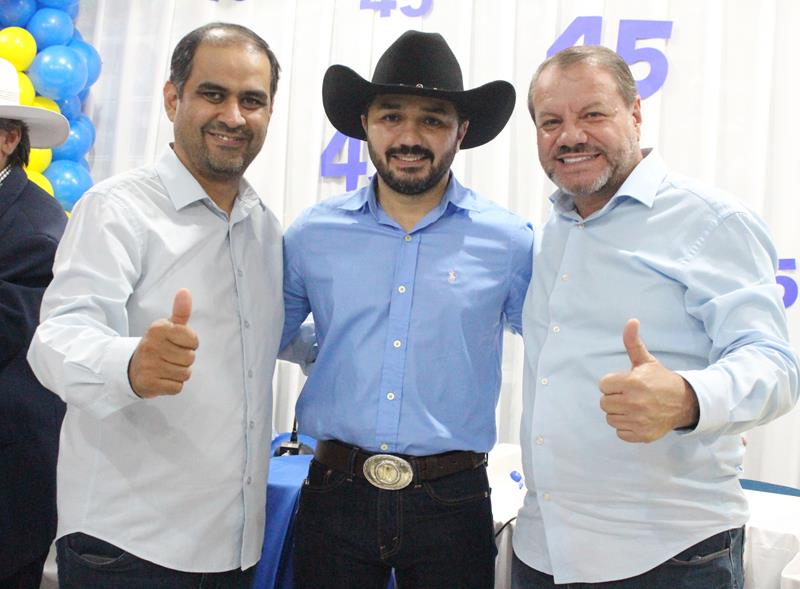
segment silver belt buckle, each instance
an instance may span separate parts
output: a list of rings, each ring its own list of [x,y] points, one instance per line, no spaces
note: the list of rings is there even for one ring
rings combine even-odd
[[[413,476],[413,472],[410,463],[402,458],[393,455],[383,454],[377,454],[368,458],[363,465],[363,472],[368,481],[375,487],[386,490],[399,490],[405,488],[411,483]]]

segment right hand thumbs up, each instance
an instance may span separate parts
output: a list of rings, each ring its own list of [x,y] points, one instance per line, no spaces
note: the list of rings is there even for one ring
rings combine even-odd
[[[190,290],[183,288],[177,292],[173,302],[173,308],[170,320],[173,324],[187,325],[192,309],[192,300]]]
[[[181,392],[183,384],[191,377],[191,367],[195,359],[195,351],[199,344],[197,333],[188,326],[192,310],[192,300],[190,290],[180,289],[175,295],[172,312],[170,319],[161,319],[152,323],[140,341],[132,357],[128,367],[128,377],[132,388],[139,397],[147,398],[163,395],[173,395]]]

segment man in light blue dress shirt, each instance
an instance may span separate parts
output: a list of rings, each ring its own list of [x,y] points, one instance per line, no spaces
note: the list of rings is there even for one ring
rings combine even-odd
[[[527,492],[514,535],[513,581],[515,589],[574,587],[621,589],[742,588],[742,537],[749,512],[738,478],[744,449],[739,434],[789,411],[798,399],[798,360],[789,344],[780,287],[775,284],[776,253],[764,222],[735,199],[721,191],[668,171],[658,154],[640,148],[641,104],[628,66],[614,51],[601,47],[573,47],[554,56],[541,65],[530,84],[529,107],[535,123],[541,164],[558,189],[552,197],[553,211],[535,241],[535,274],[526,298],[523,317],[525,352],[521,438]]]
[[[366,141],[377,172],[368,186],[326,201],[306,211],[287,231],[285,238],[285,346],[295,337],[309,313],[313,314],[319,353],[297,404],[298,429],[319,441],[301,497],[295,532],[295,586],[299,589],[384,587],[393,568],[400,587],[489,589],[493,586],[495,548],[485,458],[495,441],[495,409],[500,387],[503,328],[520,332],[521,308],[531,271],[532,230],[525,221],[460,185],[449,169],[457,150],[487,143],[501,131],[514,108],[514,89],[501,80],[464,92],[459,64],[441,35],[411,31],[401,36],[381,57],[370,83],[345,66],[331,66],[323,82],[323,101],[330,121],[343,133]]]
[[[205,586],[248,589],[262,548],[272,403],[271,382],[283,322],[281,229],[276,219],[242,175],[262,146],[270,119],[280,70],[267,43],[247,27],[214,22],[189,33],[176,46],[163,96],[166,112],[174,126],[175,141],[154,164],[123,173],[95,185],[76,205],[55,259],[53,281],[43,297],[42,318],[27,357],[37,377],[67,403],[58,463],[58,568],[60,589],[143,587],[150,589],[192,589]]]

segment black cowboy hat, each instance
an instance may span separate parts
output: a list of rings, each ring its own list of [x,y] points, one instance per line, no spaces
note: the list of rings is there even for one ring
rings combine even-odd
[[[495,81],[471,90],[464,91],[461,69],[454,55],[441,34],[406,31],[386,50],[378,62],[370,83],[350,68],[340,65],[331,65],[324,77],[322,91],[324,108],[329,119],[336,129],[348,136],[364,140],[366,136],[360,117],[374,97],[381,94],[408,94],[433,97],[453,102],[460,114],[471,121],[461,145],[462,150],[490,142],[503,129],[511,115],[515,102],[515,90],[509,82]]]

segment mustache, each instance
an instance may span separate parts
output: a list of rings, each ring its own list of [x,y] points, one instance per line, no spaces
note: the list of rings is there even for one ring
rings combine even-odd
[[[604,151],[588,143],[579,143],[571,146],[567,145],[563,145],[559,147],[558,151],[558,155],[566,155],[572,153],[604,153]]]
[[[251,139],[253,136],[253,132],[246,127],[242,126],[232,128],[219,121],[215,121],[204,125],[201,130],[204,132],[212,132],[223,133],[241,139]]]
[[[387,149],[385,153],[387,159],[395,155],[419,155],[432,161],[434,160],[434,154],[429,150],[419,145],[408,146],[403,144],[402,146]]]

